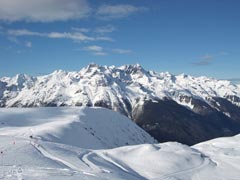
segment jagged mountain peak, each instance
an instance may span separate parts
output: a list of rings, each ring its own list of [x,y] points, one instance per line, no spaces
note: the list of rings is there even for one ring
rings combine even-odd
[[[64,70],[60,69],[56,70],[51,73],[52,76],[57,75],[66,75],[68,72]]]
[[[3,95],[0,101],[4,102],[4,106],[26,106],[31,105],[35,106],[48,104],[54,102],[54,104],[69,105],[74,105],[78,104],[87,105],[91,104],[93,105],[100,102],[109,102],[105,105],[112,108],[118,104],[125,112],[131,106],[132,108],[138,97],[148,97],[154,99],[170,98],[177,101],[180,96],[192,96],[205,101],[207,97],[225,97],[229,95],[234,96],[240,96],[240,88],[228,81],[217,80],[212,78],[203,77],[195,77],[184,74],[174,75],[168,72],[162,73],[158,73],[151,71],[146,71],[141,65],[137,64],[120,66],[121,67],[109,66],[102,66],[92,63],[78,72],[69,72],[62,70],[57,70],[50,74],[34,78],[26,75],[18,75],[12,78],[2,78],[1,81],[6,83],[6,86],[2,85],[0,90]],[[6,88],[10,86],[14,86],[12,89]],[[128,108],[125,101],[129,102]]]
[[[121,66],[117,69],[123,70],[125,73],[129,74],[132,74],[140,72],[143,73],[147,73],[147,71],[139,64],[132,64],[128,65]]]

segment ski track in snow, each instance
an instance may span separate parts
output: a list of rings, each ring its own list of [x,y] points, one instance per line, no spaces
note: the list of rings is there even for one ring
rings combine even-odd
[[[205,157],[204,156],[204,161],[202,163],[195,167],[193,167],[179,171],[164,175],[157,178],[152,178],[148,180],[156,180],[160,179],[163,180],[167,179],[166,180],[171,178],[174,177],[181,175],[189,175],[190,173],[197,172],[201,171],[203,169],[209,165],[210,165],[211,160],[209,158]]]
[[[36,149],[44,156],[54,161],[56,161],[64,165],[70,169],[73,170],[72,173],[72,175],[80,172],[81,173],[93,176],[97,176],[93,174],[92,173],[83,171],[78,167],[77,167],[69,162],[63,159],[53,155],[54,154],[50,154],[43,146],[38,143],[35,143],[31,142],[31,145]]]
[[[31,142],[31,145],[37,150],[44,156],[54,161],[56,161],[61,163],[67,167],[73,170],[78,171],[80,170],[75,166],[68,162],[62,159],[55,156],[54,156],[47,151],[44,147],[39,144]]]
[[[142,180],[146,180],[146,178],[142,176],[128,166],[122,162],[120,164],[115,158],[115,162],[113,157],[109,158],[105,157],[107,156],[100,155],[101,159],[102,158],[110,164],[121,171],[123,171],[123,172],[128,174],[134,177],[135,178]]]
[[[121,165],[116,162],[114,162],[111,158],[107,158],[90,151],[87,151],[80,155],[79,158],[87,167],[91,169],[91,172],[82,171],[79,167],[77,167],[69,162],[65,161],[65,160],[50,153],[43,146],[38,143],[31,142],[30,144],[40,153],[45,157],[62,164],[68,168],[70,172],[69,171],[68,175],[72,176],[75,174],[80,173],[96,177],[98,176],[93,173],[111,173],[111,171],[103,168],[101,168],[101,161],[103,165],[104,164],[108,164],[114,168],[119,170],[123,172],[123,174],[127,174],[128,176],[132,176],[134,179],[145,180],[147,179],[141,176],[126,165],[121,163]]]
[[[19,180],[23,180],[23,177],[26,173],[45,174],[53,176],[57,176],[61,175],[67,177],[71,177],[78,176],[78,174],[94,177],[98,179],[98,174],[111,174],[114,172],[122,173],[123,177],[129,177],[126,179],[137,180],[159,180],[182,179],[180,180],[188,179],[194,174],[197,178],[199,172],[203,171],[214,163],[211,159],[203,154],[200,155],[203,159],[202,162],[194,167],[187,168],[180,171],[173,172],[157,177],[151,178],[147,178],[142,176],[132,169],[126,164],[124,162],[120,161],[107,153],[107,154],[102,153],[98,151],[86,150],[78,155],[78,159],[85,165],[85,167],[89,168],[89,172],[81,169],[82,168],[75,165],[56,154],[49,151],[47,147],[44,142],[40,140],[37,142],[32,141],[29,143],[27,139],[22,139],[27,143],[35,149],[44,157],[61,164],[64,166],[62,169],[44,168],[45,167],[39,168],[35,168],[29,167],[26,171],[24,168],[25,174],[21,174],[21,173],[10,176],[5,175],[0,177],[0,179],[6,179],[12,177],[14,180],[14,177]],[[48,141],[46,145],[53,145],[55,144]],[[200,177],[195,180],[202,180]],[[110,177],[105,179],[111,179]]]
[[[86,136],[77,139],[78,143],[76,147],[76,131],[68,128],[79,126],[79,127],[92,124],[106,122],[99,119],[92,122],[91,119],[72,125],[72,120],[68,123],[59,125],[58,122],[68,122],[71,114],[80,112],[76,109],[69,109],[72,111],[64,111],[68,118],[52,115],[50,120],[43,119],[47,122],[54,122],[46,134],[44,130],[48,127],[49,123],[45,124],[40,117],[34,120],[25,121],[21,126],[16,126],[20,123],[19,115],[17,119],[11,119],[11,116],[0,116],[0,122],[9,122],[0,127],[0,150],[4,152],[1,157],[0,166],[0,179],[37,180],[63,180],[67,179],[76,180],[160,180],[217,180],[221,179],[230,180],[239,180],[240,174],[240,167],[239,163],[240,157],[240,135],[227,138],[221,138],[201,143],[191,147],[177,143],[171,142],[159,144],[151,144],[152,139],[148,137],[149,143],[144,145],[139,139],[138,145],[124,146],[120,147],[121,143],[113,149],[101,148],[103,146],[91,146],[97,149],[81,147],[82,142],[85,146],[94,145],[98,141],[89,141],[88,137],[93,136]],[[120,118],[113,121],[114,126],[110,126],[111,121],[107,120],[109,127],[112,131],[106,131],[95,133],[96,137],[102,136],[107,138],[111,138],[112,144],[116,142],[112,134],[119,126],[114,123],[128,120]],[[18,111],[22,118],[29,114],[33,117],[37,110],[39,114],[48,111],[41,109],[24,109]],[[121,131],[115,136],[118,140],[124,137],[121,133],[125,135],[130,132]],[[105,114],[110,112],[102,109],[102,113],[95,111],[87,111],[87,113],[96,113]],[[126,123],[123,129],[130,126],[133,131],[135,129],[133,124]],[[99,126],[92,126],[91,132],[99,130]],[[56,109],[50,108],[51,113],[58,114]],[[29,131],[33,122],[35,123],[31,133],[29,135]],[[143,132],[137,130],[136,133],[142,134]],[[6,110],[1,110],[2,114],[6,111],[10,113]],[[10,114],[14,113],[11,109]],[[93,118],[99,117],[95,115]],[[33,137],[28,136],[33,134]],[[113,145],[110,144],[105,147]]]

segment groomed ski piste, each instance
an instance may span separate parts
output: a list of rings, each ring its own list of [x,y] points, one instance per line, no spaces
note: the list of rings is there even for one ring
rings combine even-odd
[[[75,107],[61,107],[56,108],[9,108],[0,109],[0,149],[1,153],[0,170],[0,179],[28,179],[32,180],[41,179],[101,180],[118,180],[122,179],[137,180],[203,180],[238,180],[240,176],[240,136],[220,138],[198,144],[191,147],[175,142],[168,142],[159,144],[143,130],[136,125],[129,119],[115,112],[101,108]]]

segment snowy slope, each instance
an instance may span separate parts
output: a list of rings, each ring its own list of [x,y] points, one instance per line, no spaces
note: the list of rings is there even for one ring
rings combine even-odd
[[[154,145],[142,145],[123,147],[110,150],[89,150],[70,146],[42,141],[34,142],[30,142],[27,139],[17,138],[6,136],[0,136],[1,144],[1,148],[4,147],[4,153],[2,156],[2,162],[0,166],[0,178],[25,179],[84,179],[97,180],[101,179],[118,180],[122,179],[131,180],[160,179],[174,179],[174,177],[181,177],[184,179],[190,179],[195,172],[214,167],[214,165],[209,158],[205,157],[199,152],[186,146],[174,143],[169,143]]]
[[[171,143],[155,145],[143,145],[123,147],[117,149],[107,150],[89,150],[51,142],[39,141],[37,143],[31,142],[27,139],[4,136],[0,136],[1,144],[1,149],[3,149],[2,161],[0,167],[0,178],[7,179],[46,179],[84,179],[97,180],[101,179],[118,180],[123,179],[134,180],[157,179],[167,179],[175,176],[174,173],[180,173],[184,174],[184,177],[190,177],[193,173],[187,174],[188,170],[192,170],[194,168],[198,168],[200,169],[206,166],[212,166],[211,162],[208,158],[202,157],[200,153],[188,147],[179,144]]]
[[[215,164],[215,168],[207,170],[206,172],[210,174],[209,178],[214,179],[220,179],[220,177],[223,179],[239,179],[240,175],[240,135],[237,135],[233,137],[227,137],[215,139],[195,145],[193,148],[197,149],[200,151],[204,152],[204,154],[210,158]]]
[[[148,135],[145,131],[138,127],[136,124],[126,117],[110,110],[102,108],[74,107],[70,108],[60,107],[62,108],[53,108],[20,108],[0,109],[0,135],[28,138],[31,136],[45,141],[56,142],[76,146],[83,148],[100,149],[112,148],[126,145],[130,145],[146,143],[153,143],[154,139]]]
[[[19,108],[1,109],[0,114],[0,161],[0,179],[21,179],[40,180],[44,179],[49,180],[69,179],[74,180],[82,179],[89,180],[147,180],[162,180],[166,179],[177,180],[197,180],[202,179],[207,180],[232,179],[237,180],[240,176],[240,135],[233,137],[215,139],[190,147],[179,143],[171,142],[160,144],[153,144],[153,139],[128,119],[123,116],[105,109],[99,108],[70,108]],[[130,144],[138,144],[140,145],[124,146],[126,142]],[[107,149],[110,147],[118,147],[113,149]]]
[[[190,96],[208,102],[208,98],[215,97],[225,97],[230,96],[228,99],[232,96],[240,97],[240,88],[229,81],[223,80],[218,80],[206,77],[194,77],[183,74],[175,76],[167,72],[165,73],[158,73],[150,71],[147,71],[139,65],[128,65],[119,67],[109,66],[99,66],[95,64],[90,64],[88,67],[84,68],[78,72],[68,72],[60,70],[56,71],[48,75],[37,77],[30,77],[26,75],[18,75],[12,78],[6,77],[0,79],[0,106],[52,106],[75,105],[100,105],[127,114],[129,114],[128,106],[134,107],[137,101],[147,99],[162,99],[166,97],[170,98],[191,108],[191,102],[190,104],[180,101],[180,96]],[[235,102],[231,101],[239,106],[239,101]]]

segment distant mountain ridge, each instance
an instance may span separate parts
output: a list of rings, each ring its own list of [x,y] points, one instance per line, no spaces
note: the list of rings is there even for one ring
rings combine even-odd
[[[234,78],[230,79],[226,79],[228,80],[235,84],[240,86],[240,78]]]
[[[163,73],[157,73],[152,71],[148,71],[138,64],[134,65],[127,65],[119,67],[111,66],[100,66],[96,64],[91,64],[77,72],[68,72],[61,70],[55,71],[49,75],[34,77],[21,74],[11,78],[7,77],[0,78],[0,107],[27,107],[50,106],[98,106],[103,107],[117,111],[129,117],[154,137],[160,142],[172,140],[188,144],[192,144],[220,136],[234,135],[240,132],[240,87],[226,80],[218,80],[206,77],[195,77],[183,74],[175,76],[167,72]]]

